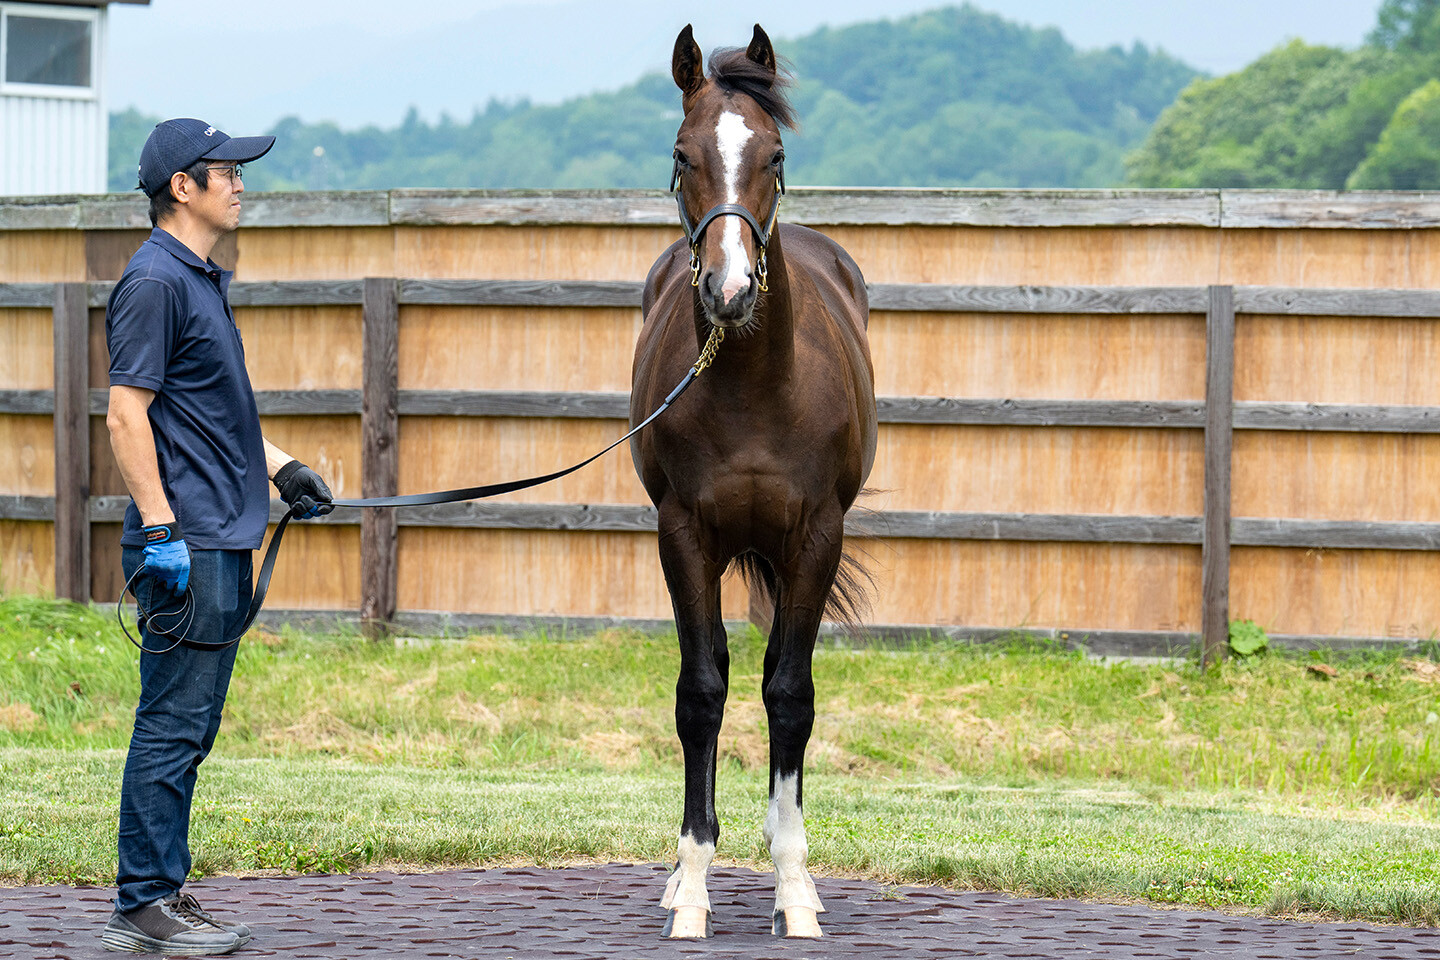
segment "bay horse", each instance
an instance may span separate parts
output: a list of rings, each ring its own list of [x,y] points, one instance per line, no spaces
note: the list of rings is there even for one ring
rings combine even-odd
[[[630,442],[634,467],[658,511],[659,555],[675,616],[680,652],[675,714],[684,760],[684,801],[677,865],[664,890],[665,937],[706,937],[712,932],[706,877],[720,829],[714,807],[717,745],[728,688],[729,651],[721,611],[721,577],[732,563],[774,604],[761,687],[770,736],[769,806],[762,827],[777,872],[772,934],[818,938],[821,904],[809,873],[802,807],[804,755],[815,717],[811,658],[824,612],[856,624],[865,593],[864,569],[844,552],[844,519],[874,464],[877,432],[866,289],[860,270],[841,246],[814,230],[775,221],[784,184],[781,126],[794,128],[794,115],[770,40],[758,23],[747,48],[714,51],[707,76],[690,25],[678,35],[671,64],[685,114],[675,141],[672,184],[686,236],[661,254],[645,281],[631,392],[632,424],[657,407],[714,333],[729,334],[707,371],[667,413]]]

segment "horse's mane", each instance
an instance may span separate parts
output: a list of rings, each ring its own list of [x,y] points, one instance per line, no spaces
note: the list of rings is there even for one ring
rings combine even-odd
[[[791,74],[784,64],[773,73],[748,58],[745,48],[718,48],[709,56],[708,77],[725,91],[742,93],[753,99],[777,124],[795,130],[796,126],[795,111],[788,98],[787,91],[792,82]]]

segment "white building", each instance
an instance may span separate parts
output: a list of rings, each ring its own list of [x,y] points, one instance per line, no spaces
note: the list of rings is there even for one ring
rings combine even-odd
[[[84,0],[21,2],[0,1],[0,196],[87,193],[104,193],[107,185],[108,113],[104,85],[106,25],[106,8],[110,2],[149,4],[149,0]]]

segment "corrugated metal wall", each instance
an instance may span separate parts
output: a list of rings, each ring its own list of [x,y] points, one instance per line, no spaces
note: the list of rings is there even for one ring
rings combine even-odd
[[[98,49],[96,94],[93,99],[23,96],[0,94],[0,196],[104,193],[107,189],[108,120],[104,90],[105,72],[106,15],[101,9],[94,38]]]

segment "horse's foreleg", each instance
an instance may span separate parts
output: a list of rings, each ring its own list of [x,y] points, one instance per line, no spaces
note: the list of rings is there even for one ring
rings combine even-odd
[[[705,560],[692,529],[684,523],[668,523],[662,513],[660,548],[661,561],[674,608],[681,655],[680,672],[676,687],[676,725],[683,752],[685,777],[684,805],[676,868],[667,884],[662,906],[669,911],[663,935],[676,938],[701,938],[711,935],[710,908],[706,879],[718,838],[718,821],[714,808],[714,786],[718,739],[727,691],[727,679],[717,654],[714,629],[720,621],[719,588],[720,571]]]
[[[764,697],[770,729],[770,799],[763,830],[776,870],[776,901],[773,916],[773,934],[790,937],[818,937],[822,935],[817,914],[824,910],[807,867],[808,848],[803,819],[803,759],[814,722],[814,693],[811,659],[823,609],[839,563],[838,529],[834,546],[823,540],[813,544],[783,581],[767,652]]]

